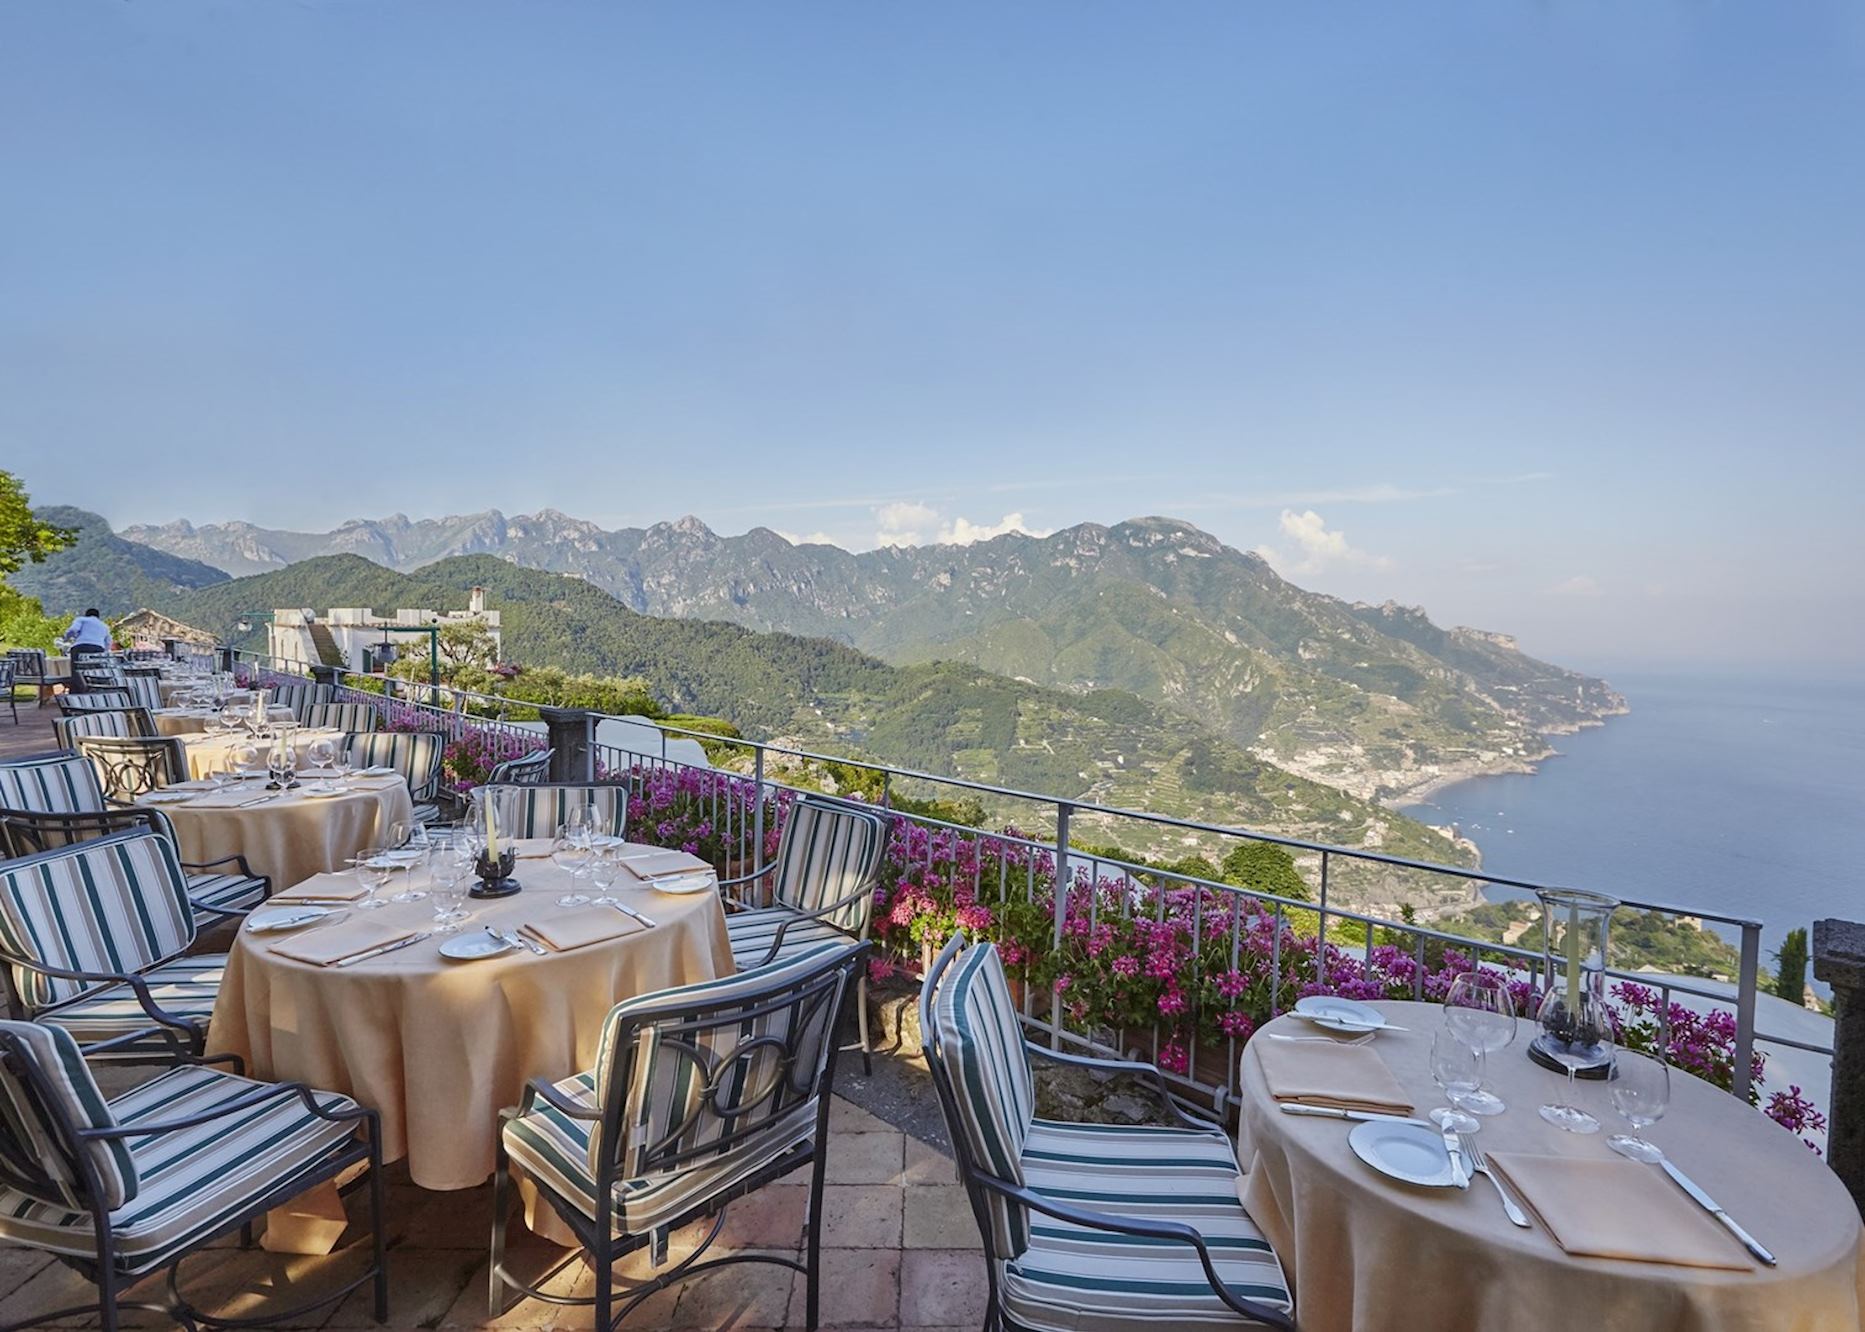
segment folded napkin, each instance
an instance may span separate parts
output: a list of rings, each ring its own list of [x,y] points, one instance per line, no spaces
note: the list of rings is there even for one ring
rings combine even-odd
[[[391,766],[374,766],[358,770],[356,774],[359,777],[375,777],[399,775],[397,769]]]
[[[563,952],[615,939],[645,928],[636,920],[608,907],[593,906],[557,915],[546,921],[522,926],[519,932],[538,941],[554,951]]]
[[[355,920],[351,918],[340,925],[305,932],[271,945],[269,951],[285,957],[319,966],[330,966],[361,953],[407,938],[417,932],[409,927]]]
[[[1371,1045],[1263,1040],[1250,1041],[1250,1048],[1256,1051],[1272,1096],[1276,1101],[1409,1116],[1414,1104]]]
[[[622,857],[621,864],[626,870],[637,878],[643,879],[661,875],[710,870],[710,866],[699,858],[677,850],[655,850]]]
[[[1754,1267],[1742,1246],[1656,1167],[1625,1160],[1546,1156],[1516,1153],[1493,1153],[1488,1161],[1514,1189],[1527,1208],[1538,1216],[1563,1250],[1570,1255],[1743,1271]]]
[[[400,776],[390,776],[388,777],[354,777],[347,783],[351,789],[372,791],[388,789],[400,783]]]
[[[305,899],[349,902],[361,900],[370,892],[348,875],[325,874],[314,876],[271,896],[270,902],[288,902]]]
[[[551,855],[553,842],[552,838],[525,838],[509,840],[505,845],[514,852],[515,859],[546,859]]]

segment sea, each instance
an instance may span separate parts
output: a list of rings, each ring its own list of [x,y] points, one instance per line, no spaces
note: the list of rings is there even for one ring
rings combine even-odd
[[[1762,965],[1769,968],[1786,931],[1831,915],[1865,921],[1865,676],[1845,681],[1748,676],[1606,673],[1631,709],[1600,727],[1549,739],[1558,752],[1534,773],[1478,777],[1447,787],[1404,811],[1434,825],[1452,824],[1480,848],[1485,870],[1500,876],[1598,891],[1620,898],[1763,921]],[[1490,888],[1493,899],[1523,895]]]

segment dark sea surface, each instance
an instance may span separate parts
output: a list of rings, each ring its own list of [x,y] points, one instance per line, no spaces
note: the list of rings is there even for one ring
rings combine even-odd
[[[1627,899],[1760,919],[1764,924],[1762,963],[1766,968],[1786,931],[1826,915],[1865,919],[1865,681],[1827,682],[1787,679],[1609,674],[1633,711],[1598,728],[1550,740],[1561,756],[1546,760],[1537,774],[1482,777],[1457,784],[1404,811],[1434,824],[1453,823],[1480,847],[1487,871],[1507,877],[1592,889]],[[1519,895],[1492,888],[1493,898]]]

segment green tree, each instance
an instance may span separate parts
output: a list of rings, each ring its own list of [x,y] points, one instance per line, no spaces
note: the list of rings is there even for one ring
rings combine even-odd
[[[37,598],[24,596],[0,581],[0,644],[9,647],[32,648],[51,651],[63,623],[44,614],[41,603]]]
[[[1309,888],[1286,849],[1271,842],[1247,841],[1236,846],[1224,857],[1221,867],[1223,881],[1253,890],[1296,900],[1311,901]]]
[[[39,563],[49,556],[71,545],[77,535],[73,529],[59,527],[41,520],[33,512],[28,494],[16,476],[0,469],[0,577],[17,572],[26,562]]]
[[[1808,948],[1808,934],[1806,928],[1797,928],[1787,932],[1780,949],[1775,955],[1778,967],[1773,989],[1776,995],[1797,1005],[1803,1002],[1809,953]]]

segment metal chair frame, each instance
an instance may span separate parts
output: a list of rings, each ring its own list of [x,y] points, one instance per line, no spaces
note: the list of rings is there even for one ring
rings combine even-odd
[[[829,1112],[838,1047],[835,1039],[852,987],[847,982],[872,945],[862,941],[824,961],[819,970],[776,991],[697,1006],[674,1001],[632,1013],[609,1047],[613,1061],[602,1106],[594,1109],[568,1099],[546,1079],[530,1080],[520,1106],[502,1111],[496,1165],[488,1299],[492,1317],[502,1315],[506,1286],[547,1303],[594,1308],[596,1328],[612,1332],[634,1309],[657,1292],[689,1276],[741,1263],[765,1263],[806,1275],[806,1327],[818,1327],[821,1223]],[[613,1204],[626,1102],[644,1028],[659,1030],[659,1046],[686,1056],[707,1079],[706,1090],[695,1111],[650,1147],[642,1168],[660,1169],[703,1158],[754,1134],[788,1108],[819,1098],[814,1134],[750,1176],[654,1228],[669,1231],[710,1216],[713,1223],[695,1251],[654,1278],[616,1289],[614,1262],[653,1242],[654,1232],[615,1238]],[[571,1119],[593,1124],[597,1140],[604,1144],[594,1182],[599,1219],[593,1219],[542,1180],[533,1180],[539,1194],[571,1229],[590,1257],[597,1284],[593,1298],[569,1297],[540,1291],[505,1268],[505,1238],[513,1180],[502,1126],[530,1112],[540,1099]],[[812,1166],[805,1261],[758,1253],[736,1253],[700,1261],[722,1229],[727,1205],[806,1164]],[[739,1025],[788,1007],[799,1009],[783,1049],[782,1066],[754,1102],[726,1107],[718,1103],[722,1081],[749,1047],[741,1047],[715,1071],[695,1037],[720,1027]],[[796,1092],[790,1076],[802,1054],[803,1039],[820,1005],[829,1005],[821,1029],[822,1064],[808,1093]],[[731,1122],[755,1115],[754,1123],[735,1126],[697,1148],[676,1147],[696,1119],[708,1113]]]
[[[223,873],[236,871],[241,877],[256,879],[264,884],[263,897],[270,898],[272,885],[269,876],[255,874],[242,852],[207,862],[182,861],[179,843],[172,823],[164,812],[152,808],[129,806],[92,811],[56,813],[0,808],[0,852],[9,858],[20,858],[57,850],[107,836],[147,829],[168,838],[184,873]],[[189,896],[191,909],[224,919],[241,920],[248,912],[211,905]]]
[[[998,1280],[999,1261],[1012,1256],[997,1253],[987,1196],[995,1194],[1033,1211],[1081,1226],[1106,1232],[1183,1243],[1195,1248],[1211,1289],[1225,1305],[1243,1317],[1280,1332],[1298,1332],[1293,1317],[1231,1292],[1219,1275],[1205,1239],[1193,1226],[1175,1222],[1145,1220],[1062,1203],[991,1173],[973,1155],[945,1065],[932,1004],[945,970],[968,941],[962,931],[949,940],[924,977],[919,1005],[922,1042],[959,1171],[982,1238],[988,1286],[985,1332],[1029,1332],[1004,1314]],[[1148,1079],[1164,1108],[1184,1127],[1221,1132],[1214,1124],[1188,1116],[1172,1097],[1161,1071],[1155,1065],[1134,1061],[1099,1059],[1053,1050],[1024,1041],[1023,1052],[1052,1062],[1104,1072],[1135,1074]]]
[[[553,749],[546,747],[522,756],[503,761],[493,766],[483,785],[533,785],[544,784],[548,779]]]
[[[4,699],[11,712],[13,723],[17,726],[19,722],[15,692],[17,669],[16,660],[9,654],[4,660],[0,660],[0,698]]]
[[[124,737],[86,736],[76,739],[76,750],[93,764],[107,799],[128,802],[150,792],[189,779],[185,748],[177,737]]]
[[[58,1139],[78,1164],[81,1197],[92,1201],[105,1195],[89,1152],[81,1150],[83,1144],[159,1136],[250,1110],[270,1100],[296,1094],[314,1116],[330,1122],[357,1121],[364,1129],[364,1139],[319,1166],[315,1172],[269,1192],[176,1257],[166,1268],[167,1303],[123,1302],[119,1293],[148,1276],[124,1271],[118,1261],[109,1210],[89,1202],[96,1260],[59,1256],[98,1287],[98,1304],[63,1308],[0,1326],[0,1332],[17,1332],[84,1315],[97,1315],[105,1332],[118,1332],[121,1310],[132,1309],[166,1314],[189,1332],[207,1328],[253,1328],[300,1320],[312,1310],[332,1306],[367,1284],[372,1284],[375,1322],[386,1322],[388,1298],[380,1121],[378,1112],[360,1105],[350,1110],[328,1110],[318,1104],[311,1089],[300,1083],[276,1083],[230,1101],[211,1111],[170,1120],[106,1129],[76,1127],[15,1035],[0,1033],[0,1055],[23,1076]],[[190,1304],[178,1288],[181,1262],[222,1236],[239,1231],[243,1245],[249,1244],[251,1222],[283,1203],[365,1161],[368,1174],[346,1185],[346,1191],[367,1182],[370,1194],[373,1263],[368,1270],[332,1293],[288,1310],[256,1317],[217,1320]],[[55,1186],[41,1163],[0,1142],[7,1167],[21,1178],[36,1179],[49,1193]],[[240,1063],[234,1055],[186,1061],[197,1064]]]

